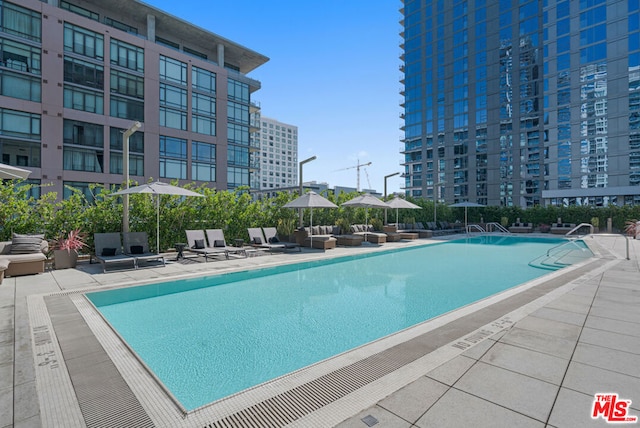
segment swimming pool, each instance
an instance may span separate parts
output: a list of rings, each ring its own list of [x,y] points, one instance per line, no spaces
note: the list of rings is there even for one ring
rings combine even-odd
[[[172,393],[185,409],[192,410],[208,403],[380,338],[548,273],[527,264],[563,240],[499,237],[499,241],[484,237],[480,239],[461,240],[366,255],[277,267],[252,271],[91,293],[86,294],[103,316]]]

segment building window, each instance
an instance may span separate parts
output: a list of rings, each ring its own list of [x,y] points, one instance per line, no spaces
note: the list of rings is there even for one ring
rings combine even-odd
[[[41,102],[41,78],[28,76],[4,70],[0,70],[0,95],[36,102]]]
[[[192,146],[192,180],[215,182],[216,180],[216,145],[208,143],[193,141]]]
[[[116,117],[144,122],[144,102],[118,97],[112,95],[110,101],[110,116]]]
[[[245,145],[249,145],[249,129],[247,126],[239,125],[231,123],[227,123],[227,137],[229,142]]]
[[[0,133],[4,136],[11,136],[30,139],[39,140],[41,139],[41,116],[37,114],[23,112],[0,108]]]
[[[103,126],[82,122],[69,120],[65,120],[63,127],[63,141],[64,145],[63,156],[63,169],[66,170],[96,172],[103,172],[104,160],[104,145]]]
[[[0,153],[2,157],[2,162],[8,164],[18,166],[33,167],[37,168],[41,167],[41,142],[39,141],[34,142],[21,140],[0,139]]]
[[[28,73],[36,75],[41,75],[41,49],[33,46],[1,38],[0,39],[0,66],[8,68],[16,71]]]
[[[65,22],[64,29],[64,50],[92,58],[102,60],[104,56],[104,40],[103,35],[94,32]]]
[[[207,60],[206,59],[208,58],[206,54],[205,54],[189,48],[187,47],[183,47],[183,52],[192,56]]]
[[[137,28],[118,21],[108,17],[104,17],[104,23],[112,27],[131,34],[138,34],[138,30]]]
[[[163,46],[168,47],[172,49],[179,50],[180,47],[178,43],[170,41],[166,39],[157,36],[155,42]]]
[[[85,17],[95,21],[99,21],[99,17],[98,13],[92,11],[69,3],[63,0],[60,0],[60,8],[61,8]]]
[[[249,124],[249,106],[230,101],[228,101],[228,110],[227,112],[228,116],[228,120],[234,122],[242,124]]]
[[[216,123],[215,119],[207,117],[200,116],[194,114],[192,117],[192,131],[197,133],[209,135],[214,136],[216,135]]]
[[[102,90],[104,89],[104,66],[99,65],[66,56],[64,57],[64,81],[80,85]]]
[[[67,108],[99,114],[104,114],[104,98],[102,93],[94,91],[86,90],[66,85],[64,86],[64,107]]]
[[[129,171],[130,175],[140,176],[144,176],[144,132],[136,132],[129,137]],[[109,172],[112,174],[123,174],[123,133],[126,130],[112,127],[110,129],[110,159]]]
[[[160,58],[160,78],[167,81],[179,84],[185,86],[187,85],[187,64],[177,60],[161,55]]]
[[[144,50],[141,48],[112,38],[110,46],[110,63],[113,65],[129,69],[140,73],[144,73]]]
[[[14,4],[2,1],[0,4],[0,13],[1,17],[0,24],[0,31],[38,42],[41,41],[41,14],[19,6]]]
[[[183,111],[176,110],[164,107],[159,107],[160,121],[160,126],[177,129],[183,130],[187,130],[187,113]]]
[[[140,99],[144,99],[144,78],[142,77],[116,70],[111,70],[110,88],[112,93],[117,93],[123,95]]]
[[[227,184],[229,188],[236,188],[242,186],[249,186],[249,170],[245,168],[228,167],[227,176]]]
[[[241,101],[239,102],[249,103],[249,88],[248,84],[231,79],[228,79],[228,97],[230,100]]]
[[[192,83],[193,89],[210,93],[215,94],[216,90],[216,74],[207,70],[192,66]]]
[[[166,178],[187,179],[187,141],[188,140],[165,136],[160,136],[160,177]]]

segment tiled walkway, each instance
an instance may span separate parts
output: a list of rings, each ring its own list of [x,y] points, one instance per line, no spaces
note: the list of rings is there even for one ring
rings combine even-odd
[[[599,254],[603,269],[567,285],[567,290],[551,295],[512,325],[491,336],[475,341],[469,336],[465,343],[478,343],[433,369],[419,373],[402,385],[409,384],[384,398],[354,394],[346,399],[348,405],[329,406],[298,422],[298,426],[386,427],[509,426],[549,426],[558,427],[607,426],[602,419],[594,421],[590,418],[594,394],[600,392],[618,393],[621,399],[632,400],[630,415],[640,415],[640,271],[639,267],[640,241],[630,241],[630,260],[626,260],[626,240],[619,237],[595,237],[590,244]],[[213,273],[345,254],[355,249],[340,248],[326,252],[303,252],[284,257],[277,255],[208,263],[170,264],[165,268],[124,271],[102,274],[99,265],[85,265],[75,270],[53,271],[41,275],[6,279],[0,287],[0,427],[42,427],[41,407],[53,404],[38,402],[32,340],[47,340],[31,330],[26,296],[105,285],[206,272]],[[59,408],[60,418],[73,417],[74,411]],[[399,378],[392,373],[384,382],[395,385]],[[56,403],[57,397],[43,398]],[[39,356],[41,362],[55,364]],[[388,243],[384,248],[390,248],[396,243]],[[372,248],[357,251],[377,251]]]

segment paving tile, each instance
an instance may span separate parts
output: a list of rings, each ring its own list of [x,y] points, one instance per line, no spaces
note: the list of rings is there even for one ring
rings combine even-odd
[[[409,428],[413,425],[388,411],[378,406],[374,406],[336,425],[336,428],[367,428],[370,426],[375,426],[375,428]],[[364,418],[368,418],[371,420],[370,424],[365,423],[366,419]]]
[[[587,314],[591,307],[592,299],[590,296],[572,295],[565,295],[545,305],[546,307],[569,311],[583,314]]]
[[[569,359],[572,354],[575,347],[575,342],[529,330],[525,330],[514,326],[500,341],[500,342],[518,346],[566,359]]]
[[[13,390],[12,386],[7,388],[0,388],[0,427],[11,427],[13,423]]]
[[[469,349],[465,351],[462,355],[477,360],[481,358],[496,342],[493,338],[494,336],[491,338],[487,339],[473,346]]]
[[[13,366],[9,360],[9,362],[0,360],[0,389],[12,388],[14,383],[13,380]]]
[[[531,314],[533,316],[539,318],[561,322],[574,325],[581,326],[584,324],[586,318],[586,314],[582,314],[548,307],[543,307],[536,311]]]
[[[640,337],[630,336],[613,332],[598,330],[589,328],[585,328],[580,337],[580,342],[615,349],[640,355]]]
[[[486,355],[481,360],[482,362],[509,370],[547,382],[552,383],[559,386],[569,363],[569,360],[515,346],[500,343],[492,347]]]
[[[511,428],[515,427],[524,428],[535,428],[544,427],[542,423],[491,402],[455,389],[451,389],[416,423],[416,427],[425,428],[430,427],[447,428],[474,427]]]
[[[584,364],[576,362],[571,362],[563,383],[563,387],[569,388],[593,397],[596,393],[613,392],[618,393],[621,398],[632,400],[632,407],[637,410],[640,410],[640,379],[626,375]]]
[[[460,355],[445,363],[428,373],[427,376],[449,386],[454,385],[457,381],[476,361],[475,359],[469,358],[463,355]]]
[[[585,427],[585,428],[596,427],[602,427],[608,425],[602,419],[596,420],[591,418],[594,396],[588,395],[565,388],[561,388],[555,403],[549,420],[549,424],[555,427],[560,428]]]
[[[634,323],[640,323],[640,313],[636,312],[629,311],[625,305],[620,305],[618,308],[604,307],[601,306],[592,308],[589,316],[594,316]]]
[[[583,343],[579,343],[572,360],[581,363],[639,378],[640,383],[640,354],[634,354],[609,348]]]
[[[593,329],[612,332],[636,337],[640,337],[640,323],[635,323],[617,320],[590,315],[586,321],[585,326]]]
[[[546,382],[481,362],[477,362],[456,384],[455,388],[459,389],[540,421],[545,422],[552,407],[558,387]]]
[[[15,414],[14,416],[16,421],[24,420],[40,414],[39,403],[37,399],[37,394],[35,381],[21,384],[14,386],[14,408]]]
[[[556,337],[573,341],[577,340],[578,336],[580,335],[581,327],[574,324],[570,324],[563,322],[540,318],[533,316],[528,316],[516,323],[517,328],[531,330]]]
[[[415,381],[378,403],[379,406],[400,417],[405,420],[413,423],[429,409],[448,389],[448,386],[426,377],[422,377]]]

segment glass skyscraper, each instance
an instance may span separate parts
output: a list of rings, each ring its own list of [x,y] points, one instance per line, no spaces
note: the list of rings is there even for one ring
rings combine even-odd
[[[601,1],[597,0],[492,1],[480,0],[404,0],[402,9],[403,93],[405,189],[408,195],[450,203],[468,200],[484,204],[508,206],[636,204],[640,203],[640,0]]]

